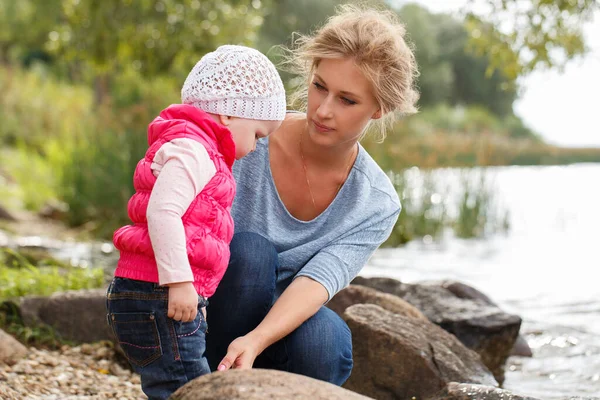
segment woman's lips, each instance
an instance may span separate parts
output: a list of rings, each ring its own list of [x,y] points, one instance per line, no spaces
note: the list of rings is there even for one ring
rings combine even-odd
[[[327,126],[319,123],[313,120],[313,123],[316,129],[320,132],[328,132],[334,130],[334,129]]]

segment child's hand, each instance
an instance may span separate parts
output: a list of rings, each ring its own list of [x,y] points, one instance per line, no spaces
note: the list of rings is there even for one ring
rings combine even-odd
[[[178,321],[186,322],[193,321],[196,317],[198,310],[198,294],[195,289],[192,282],[169,283],[168,312],[168,317]]]

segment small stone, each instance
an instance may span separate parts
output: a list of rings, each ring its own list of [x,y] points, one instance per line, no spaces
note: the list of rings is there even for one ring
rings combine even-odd
[[[82,344],[80,347],[81,354],[82,353],[88,355],[90,355],[94,353],[94,349],[92,345],[88,344]]]
[[[114,352],[110,348],[106,347],[102,347],[98,349],[97,349],[95,353],[95,358],[98,359],[110,359]]]

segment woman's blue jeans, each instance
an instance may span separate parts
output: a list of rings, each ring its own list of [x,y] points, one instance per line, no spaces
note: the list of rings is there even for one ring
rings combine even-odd
[[[229,345],[233,340],[250,332],[262,321],[272,306],[274,298],[278,266],[278,255],[272,243],[258,234],[242,232],[235,234],[230,246],[231,256],[228,268],[215,293],[211,298],[207,309],[208,325],[206,357],[212,370],[216,370],[218,364],[226,354]],[[341,386],[349,377],[353,366],[351,333],[345,322],[333,311],[323,306],[319,311],[286,337],[268,347],[255,361],[254,367],[281,370],[311,377]]]

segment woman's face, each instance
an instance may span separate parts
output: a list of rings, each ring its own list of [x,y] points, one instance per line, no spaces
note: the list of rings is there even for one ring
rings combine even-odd
[[[308,91],[308,105],[307,109],[308,131],[312,140],[324,146],[334,146],[345,143],[354,143],[360,138],[365,128],[370,120],[380,118],[379,107],[374,96],[372,86],[351,58],[341,59],[324,59],[320,61],[313,74]]]

